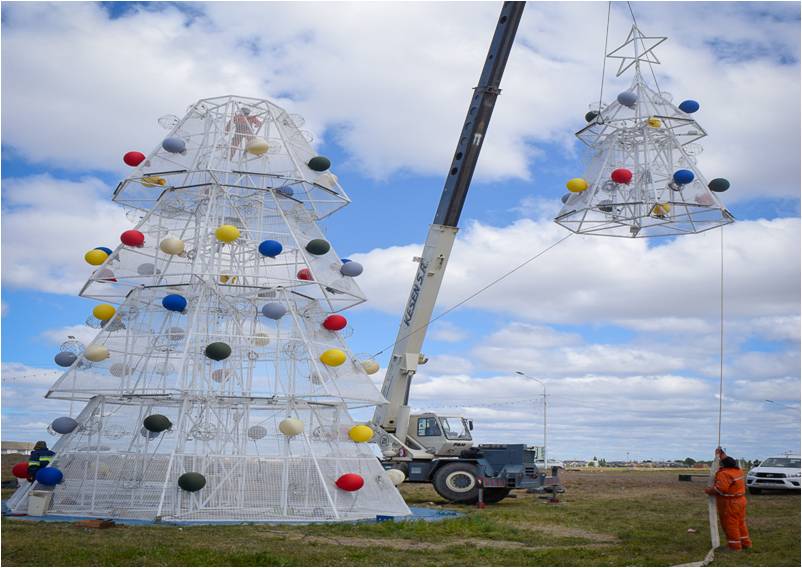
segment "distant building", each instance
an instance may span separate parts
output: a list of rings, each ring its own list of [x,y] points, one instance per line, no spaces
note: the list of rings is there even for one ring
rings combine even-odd
[[[31,442],[10,442],[2,441],[0,444],[0,454],[6,455],[7,454],[21,454],[30,453],[33,449],[34,444]]]

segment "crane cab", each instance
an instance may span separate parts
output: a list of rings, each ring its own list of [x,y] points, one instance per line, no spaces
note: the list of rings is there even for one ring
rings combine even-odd
[[[458,416],[439,416],[433,413],[425,413],[410,416],[406,443],[412,450],[421,450],[438,457],[445,456],[459,456],[461,452],[473,446],[471,431],[473,427],[472,421]]]

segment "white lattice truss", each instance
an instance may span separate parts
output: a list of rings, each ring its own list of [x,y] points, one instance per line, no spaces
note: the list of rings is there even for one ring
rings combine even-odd
[[[51,388],[47,397],[87,402],[77,419],[79,426],[56,443],[54,465],[64,472],[64,482],[54,489],[50,515],[198,522],[319,522],[408,515],[408,508],[368,445],[352,442],[347,433],[354,424],[348,410],[386,403],[339,333],[321,326],[326,316],[365,301],[356,281],[340,273],[342,262],[333,248],[321,256],[308,253],[304,245],[323,236],[315,222],[349,202],[331,172],[317,173],[305,165],[315,154],[294,118],[268,101],[231,96],[204,100],[192,105],[185,119],[168,121],[170,135],[187,141],[186,154],[171,154],[158,147],[115,192],[115,200],[131,208],[146,242],[140,249],[121,245],[93,273],[80,295],[120,306],[108,322],[88,321],[100,330],[93,344],[107,347],[110,357],[95,363],[81,356]],[[243,151],[249,135],[225,130],[244,105],[262,122],[252,135],[267,138],[271,150],[259,157]],[[192,493],[178,488],[177,478],[185,472],[199,472],[207,479],[204,489]],[[144,418],[155,413],[168,417],[173,427],[158,435],[143,428]],[[362,475],[365,486],[354,492],[340,490],[334,482],[345,472]],[[233,353],[223,361],[214,361],[203,354],[207,344],[225,341]],[[278,423],[291,416],[304,422],[304,432],[288,438],[278,430]],[[231,244],[218,241],[213,231],[222,223],[237,226],[241,236]],[[167,311],[160,302],[168,294],[182,294],[189,304],[184,312]],[[183,239],[186,251],[179,255],[164,254],[158,244],[168,236]],[[332,348],[345,351],[348,360],[340,366],[323,365],[319,355]],[[279,241],[285,250],[274,259],[260,255],[257,245],[267,239]],[[267,302],[281,302],[288,311],[279,321],[266,318],[259,311]],[[8,503],[14,513],[26,512],[28,491],[40,485],[21,488]],[[313,280],[298,279],[301,269],[309,269]]]
[[[588,190],[567,195],[562,209],[554,221],[576,233],[612,236],[639,237],[665,236],[697,233],[732,222],[733,218],[715,193],[710,191],[707,179],[696,166],[696,157],[703,149],[697,142],[707,134],[692,116],[672,104],[670,94],[649,87],[640,67],[641,61],[652,61],[638,52],[638,46],[661,38],[645,38],[634,26],[626,45],[633,45],[635,76],[628,90],[637,94],[637,102],[630,107],[615,101],[603,107],[595,118],[575,135],[589,147],[589,160],[583,177],[589,184]],[[692,183],[682,185],[672,184],[672,174],[679,169],[692,170],[695,178]],[[611,171],[624,167],[634,173],[630,184],[619,184],[611,180]]]

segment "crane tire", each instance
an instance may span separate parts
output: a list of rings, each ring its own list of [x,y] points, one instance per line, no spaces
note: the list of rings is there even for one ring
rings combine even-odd
[[[473,463],[456,462],[445,464],[435,472],[433,479],[434,488],[439,495],[448,501],[463,504],[475,504],[478,500],[477,468]]]
[[[508,496],[511,490],[510,488],[485,488],[483,492],[483,498],[484,502],[490,504],[499,502]]]

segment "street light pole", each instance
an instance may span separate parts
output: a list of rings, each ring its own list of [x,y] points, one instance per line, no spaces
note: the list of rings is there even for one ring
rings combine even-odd
[[[543,388],[543,420],[544,418],[543,426],[544,444],[543,449],[544,469],[548,477],[549,468],[547,458],[547,397],[546,386],[544,382],[536,378],[530,376],[520,371],[515,371],[516,374],[535,381],[539,383]]]

